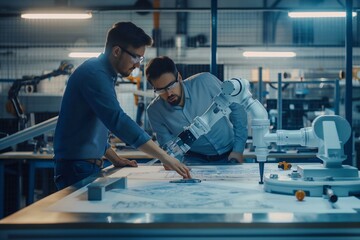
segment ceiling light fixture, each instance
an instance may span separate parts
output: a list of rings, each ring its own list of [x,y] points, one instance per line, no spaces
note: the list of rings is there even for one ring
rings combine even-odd
[[[346,16],[346,12],[289,12],[288,15],[289,17],[294,18],[320,18],[337,17],[344,17]],[[356,12],[352,12],[352,16],[354,17],[358,15],[357,14]]]
[[[98,52],[70,52],[68,56],[72,58],[86,58],[97,57],[102,53]]]
[[[92,14],[90,13],[44,13],[39,13],[41,12],[35,13],[36,12],[32,13],[27,13],[21,14],[21,18],[28,19],[87,19],[92,18]]]
[[[277,52],[259,51],[245,51],[244,53],[243,51],[243,56],[246,57],[267,57],[271,58],[280,57],[295,57],[296,55],[296,53],[294,52]]]

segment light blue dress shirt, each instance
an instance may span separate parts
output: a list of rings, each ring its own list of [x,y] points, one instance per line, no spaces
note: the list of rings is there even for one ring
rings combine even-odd
[[[184,127],[189,126],[196,116],[201,116],[208,108],[212,104],[214,97],[220,93],[220,89],[221,81],[213,75],[209,73],[199,73],[183,81],[182,84],[184,92],[185,102],[184,107],[178,106],[172,106],[158,96],[148,105],[147,112],[151,126],[157,137],[158,141],[161,147],[170,140],[174,139],[177,135],[183,131]],[[218,121],[212,128],[210,132],[202,136],[194,142],[190,150],[199,153],[206,155],[219,155],[229,151],[243,152],[247,138],[247,114],[243,107],[238,104],[233,103],[230,107],[232,111],[230,114],[229,119],[225,116]]]
[[[123,110],[118,102],[114,86],[117,76],[106,56],[102,54],[97,58],[91,58],[78,67],[70,77],[62,100],[61,108],[55,132],[54,145],[55,159],[78,159],[101,158],[109,146],[107,142],[109,130],[115,135],[123,141],[136,148],[150,140],[150,136],[131,119]]]

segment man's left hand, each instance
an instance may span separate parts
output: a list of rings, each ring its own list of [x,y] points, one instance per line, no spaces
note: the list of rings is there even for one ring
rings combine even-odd
[[[243,154],[238,152],[231,152],[228,157],[228,161],[234,160],[233,159],[237,161],[237,163],[241,163],[245,162],[243,160]]]
[[[129,160],[125,158],[119,157],[119,159],[115,162],[113,162],[113,165],[116,167],[123,167],[127,166],[134,167],[138,167],[138,165],[136,161],[134,160]]]

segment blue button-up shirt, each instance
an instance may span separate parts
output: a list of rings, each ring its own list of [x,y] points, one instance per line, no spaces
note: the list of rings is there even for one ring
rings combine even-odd
[[[200,73],[187,79],[182,82],[185,100],[184,107],[178,106],[171,106],[169,103],[158,96],[148,106],[147,111],[150,123],[153,130],[156,134],[158,142],[162,146],[169,141],[173,139],[184,130],[184,127],[189,126],[193,121],[196,116],[201,116],[209,107],[213,103],[213,99],[221,92],[221,81],[213,75],[209,73]],[[193,144],[190,150],[196,152],[207,155],[213,155],[222,154],[229,151],[243,152],[247,138],[247,114],[243,107],[238,104],[234,103],[229,107],[232,111],[227,119],[226,115],[222,118],[212,127],[210,132],[200,137]]]
[[[109,146],[107,142],[109,130],[123,141],[131,145],[136,148],[150,140],[150,136],[131,119],[123,110],[118,102],[115,90],[115,83],[117,75],[108,60],[106,56],[102,54],[97,58],[92,58],[86,61],[76,69],[69,79],[66,88],[62,101],[61,108],[55,132],[54,145],[55,159],[78,159],[101,158]]]

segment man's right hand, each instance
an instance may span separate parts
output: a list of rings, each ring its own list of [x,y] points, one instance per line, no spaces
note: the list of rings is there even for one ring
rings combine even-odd
[[[161,162],[169,167],[173,170],[177,172],[177,173],[185,178],[191,178],[190,173],[190,171],[188,167],[180,162],[175,158],[169,155],[162,149],[154,142],[154,141],[150,140],[137,148],[140,150],[156,158],[160,159]]]
[[[163,165],[164,169],[167,170],[172,170],[168,165],[164,164]]]
[[[169,170],[166,168],[169,168],[175,171],[184,178],[187,179],[191,178],[190,171],[190,169],[185,165],[177,160],[177,159],[170,156],[169,156],[164,160],[162,161],[166,170]]]

